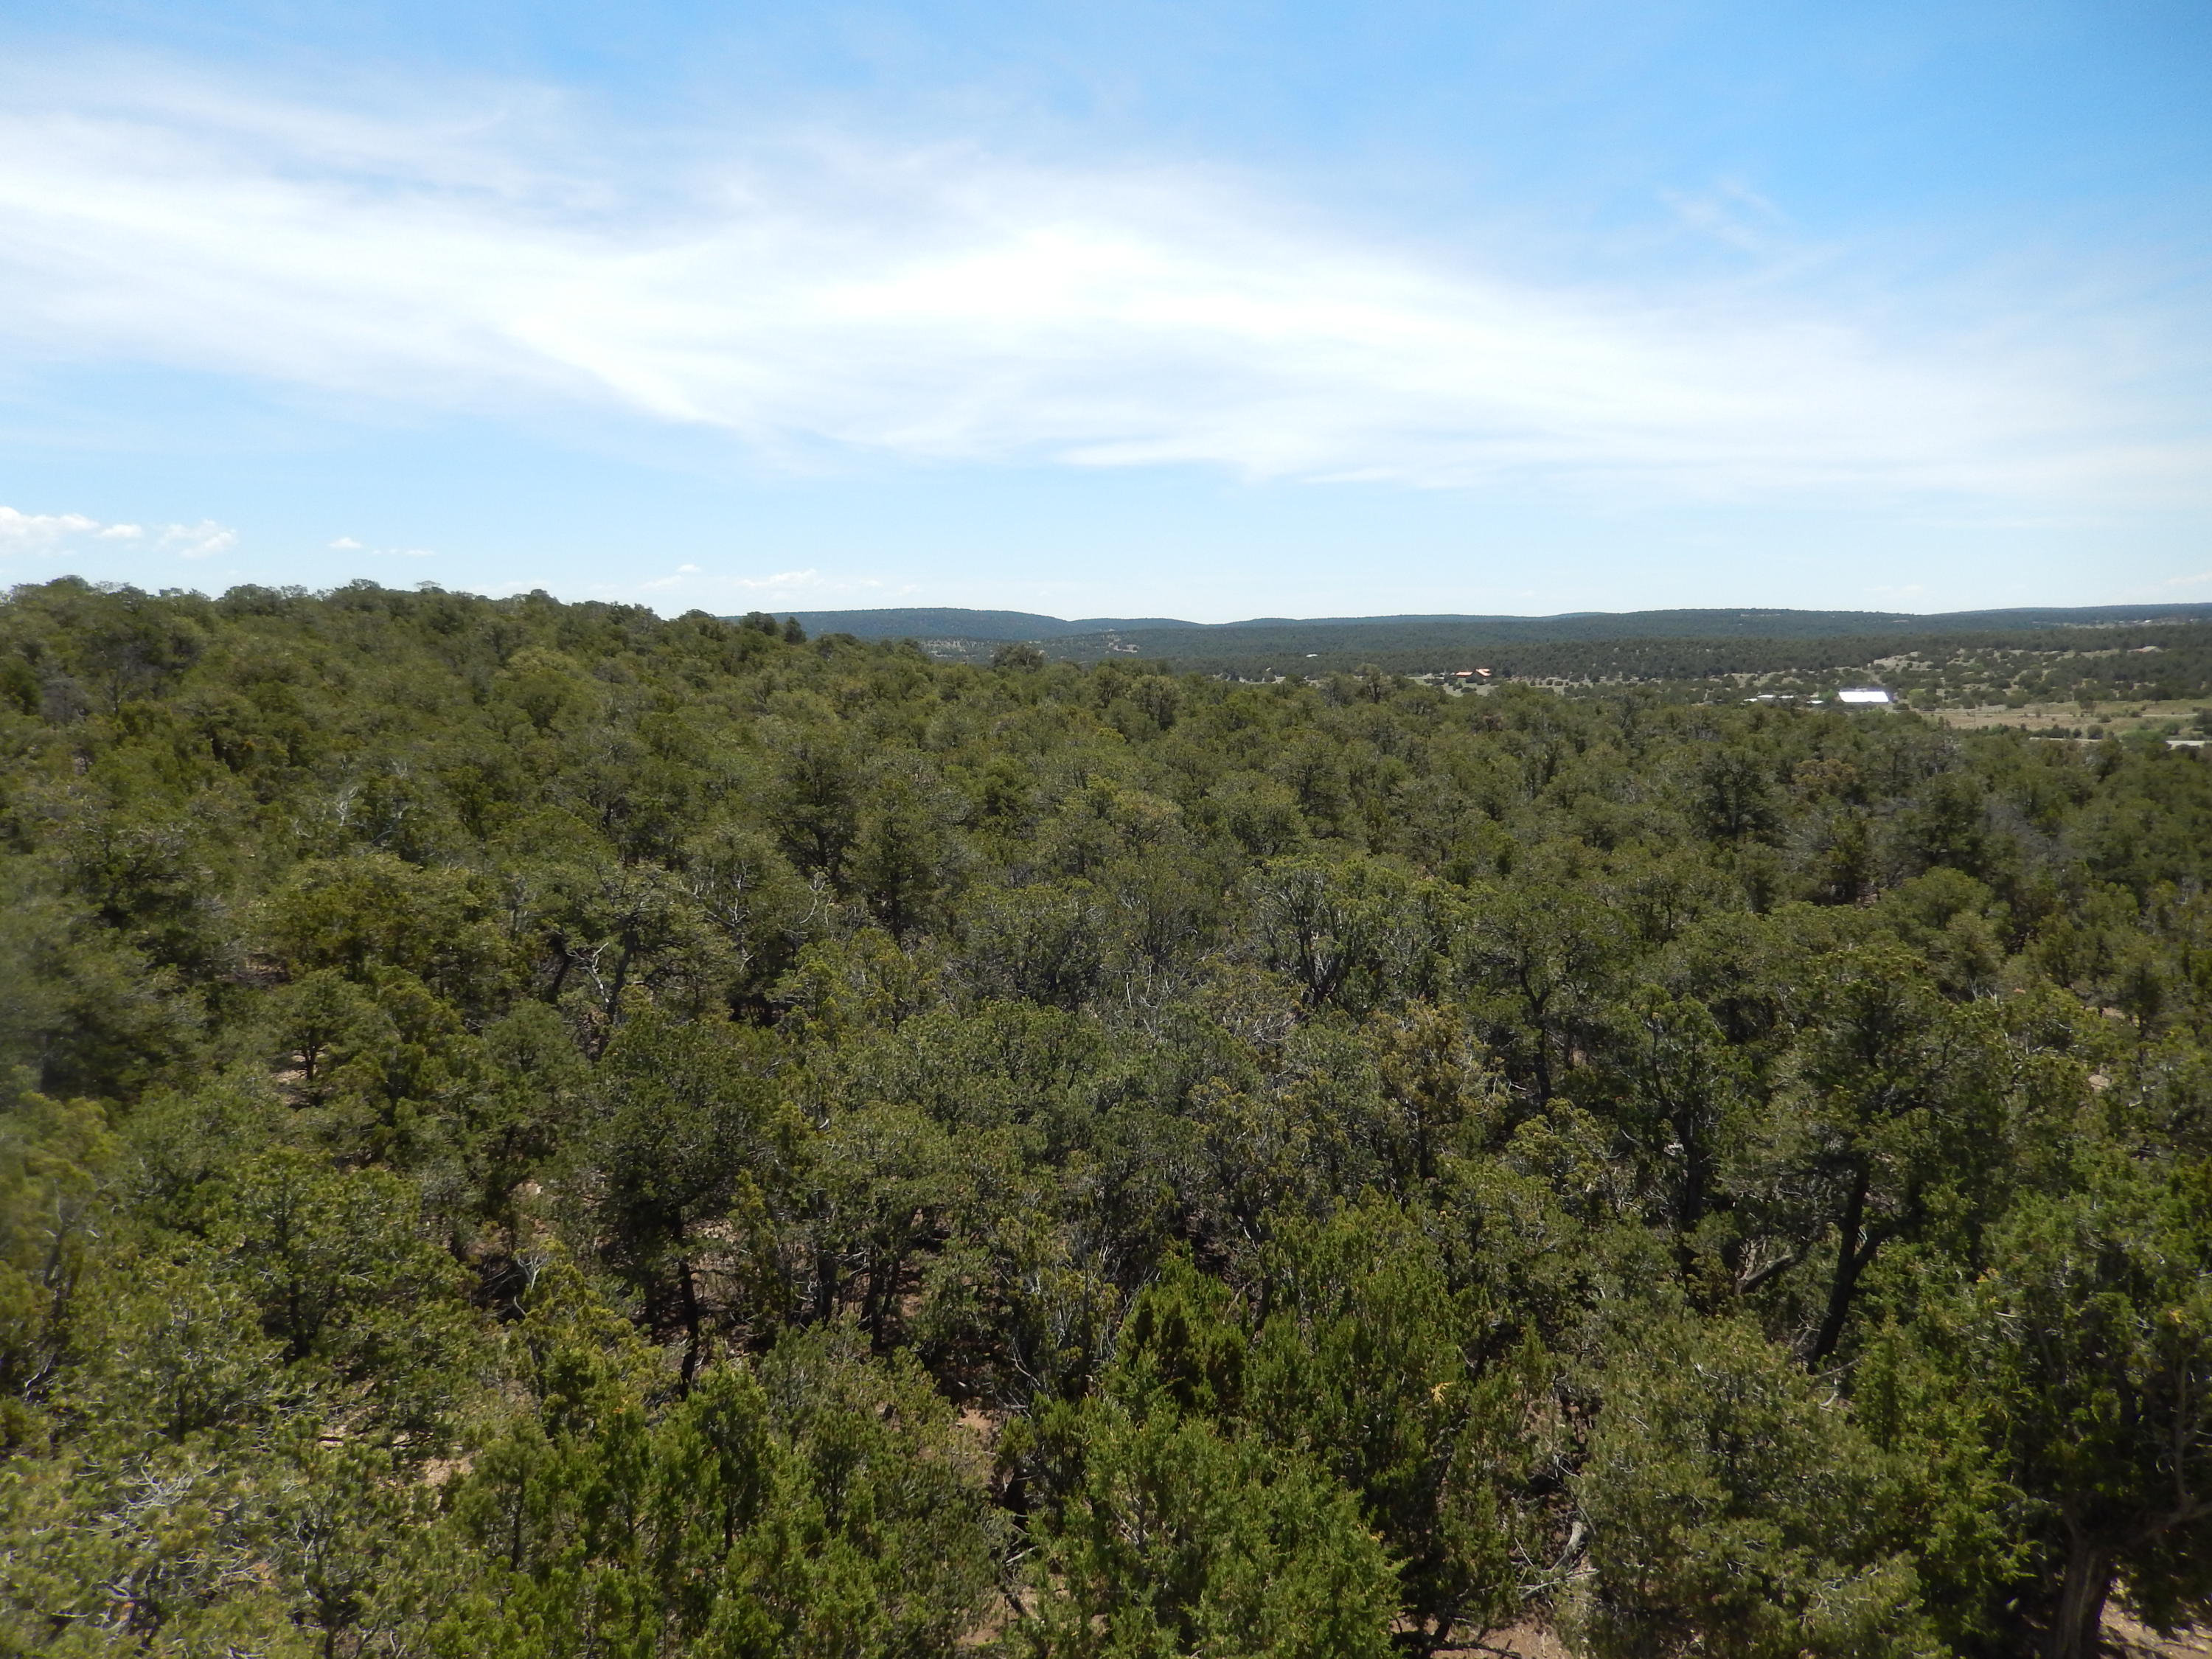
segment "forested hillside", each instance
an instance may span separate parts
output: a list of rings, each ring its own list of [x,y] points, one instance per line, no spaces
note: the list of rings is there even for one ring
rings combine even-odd
[[[12,1653],[899,1659],[980,1650],[1058,1659],[1425,1655],[1534,1624],[1597,1658],[2090,1655],[2107,1595],[2168,1626],[2206,1613],[2212,1569],[2212,769],[2194,750],[1948,732],[1909,714],[1442,691],[1374,672],[1258,686],[1009,651],[986,667],[748,620],[378,588],[152,596],[57,581],[1,605],[0,1649]]]
[[[810,633],[849,630],[865,639],[913,638],[937,659],[988,662],[1005,641],[1026,639],[1053,659],[1090,663],[1126,656],[1194,672],[1246,678],[1312,678],[1370,666],[1411,677],[1486,666],[1495,677],[1573,687],[1646,684],[1675,700],[1731,699],[1749,685],[1811,696],[1834,690],[1838,677],[1875,678],[1911,692],[1920,706],[2141,699],[2150,702],[2212,698],[2212,606],[2169,605],[1965,612],[1944,615],[1765,610],[1698,610],[1517,617],[1419,617],[1251,622],[1206,626],[1135,620],[1066,622],[1028,613],[921,610],[811,613],[797,618]]]
[[[1146,635],[1144,654],[1180,670],[1240,678],[1311,678],[1373,665],[1408,677],[1487,666],[1497,678],[1531,681],[1570,690],[1644,684],[1673,700],[1732,701],[1749,690],[1774,690],[1808,696],[1832,694],[1839,684],[1872,678],[1910,695],[1917,706],[2062,702],[2212,700],[2212,620],[2021,629],[1899,629],[1827,635],[1657,635],[1521,641],[1463,641],[1442,631],[1367,629],[1364,644],[1347,629],[1334,639],[1305,635],[1311,652],[1257,648],[1223,635],[1188,636],[1188,644]],[[1129,639],[1054,641],[1045,646],[1048,654],[1086,662],[1111,659]],[[988,661],[991,650],[971,647],[961,655]]]
[[[1235,630],[1065,637],[1034,646],[1046,659],[1085,664],[1125,659],[1176,672],[1262,682],[1280,678],[1314,680],[1369,669],[1414,678],[1449,679],[1458,669],[1486,668],[1491,684],[1520,680],[1576,695],[1642,686],[1669,702],[1735,702],[1750,694],[1826,698],[1841,685],[1871,680],[1893,689],[1922,708],[2069,709],[2095,725],[2113,701],[2169,705],[2168,713],[2209,730],[2194,717],[2212,710],[2212,622],[2192,621],[1933,633],[1919,630],[1808,635],[1631,636],[1504,641],[1462,637],[1446,629],[1343,629],[1291,639],[1322,648],[1258,647]],[[916,644],[933,660],[983,665],[994,660],[1006,641],[916,635]]]

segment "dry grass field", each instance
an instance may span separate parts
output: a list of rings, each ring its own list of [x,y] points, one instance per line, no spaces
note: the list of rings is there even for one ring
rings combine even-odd
[[[2089,732],[2090,727],[2102,727],[2098,735],[2124,735],[2133,731],[2174,728],[2169,734],[2186,738],[2211,736],[2197,725],[2200,712],[2207,706],[2200,702],[2117,702],[2095,704],[2087,709],[2071,700],[2063,702],[2034,702],[2014,708],[2002,703],[1923,709],[1931,717],[1962,729],[1986,729],[2002,726],[2053,735]]]

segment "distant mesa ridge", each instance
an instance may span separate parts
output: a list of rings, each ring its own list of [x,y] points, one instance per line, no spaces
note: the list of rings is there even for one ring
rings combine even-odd
[[[957,640],[974,641],[1066,641],[1116,636],[1146,648],[1181,651],[1294,647],[1315,632],[1330,634],[1334,649],[1355,649],[1365,635],[1377,646],[1401,643],[1411,634],[1449,634],[1459,643],[1646,638],[1807,637],[1898,632],[2002,631],[2142,622],[2212,620],[2212,604],[2164,604],[2127,606],[2027,607],[1935,613],[1732,608],[1576,612],[1545,617],[1422,614],[1310,618],[1262,617],[1214,625],[1162,617],[1065,619],[1036,613],[945,607],[793,612],[809,634],[843,633],[866,640]]]
[[[1135,630],[1186,629],[1206,626],[1170,618],[1095,618],[1067,620],[1039,614],[1009,611],[925,607],[830,611],[776,611],[777,616],[795,614],[809,634],[834,632],[848,634],[867,641],[908,637],[1021,641]]]

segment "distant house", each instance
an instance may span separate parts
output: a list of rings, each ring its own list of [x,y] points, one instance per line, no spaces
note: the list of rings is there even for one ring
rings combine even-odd
[[[1842,689],[1837,694],[1837,701],[1846,705],[1887,705],[1893,702],[1892,694],[1886,689],[1866,687]]]

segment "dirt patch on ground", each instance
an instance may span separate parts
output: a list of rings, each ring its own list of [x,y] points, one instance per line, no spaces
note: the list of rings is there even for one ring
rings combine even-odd
[[[2197,1629],[2165,1639],[2124,1612],[2112,1608],[2106,1613],[2103,1629],[2112,1659],[2212,1659],[2212,1631]],[[1482,1646],[1441,1650],[1437,1659],[1575,1659],[1572,1652],[1548,1631],[1530,1624],[1499,1634]]]
[[[1439,1650],[1436,1659],[1574,1659],[1573,1654],[1552,1632],[1534,1625],[1523,1625],[1495,1635],[1481,1646]]]
[[[2122,1610],[2108,1608],[2104,1621],[2104,1634],[2117,1659],[2201,1659],[2212,1654],[2212,1632],[2198,1627],[2164,1639]]]
[[[1497,1644],[1504,1653],[1515,1656],[1515,1659],[1571,1659],[1570,1650],[1548,1631],[1530,1626],[1519,1627],[1504,1635]]]

